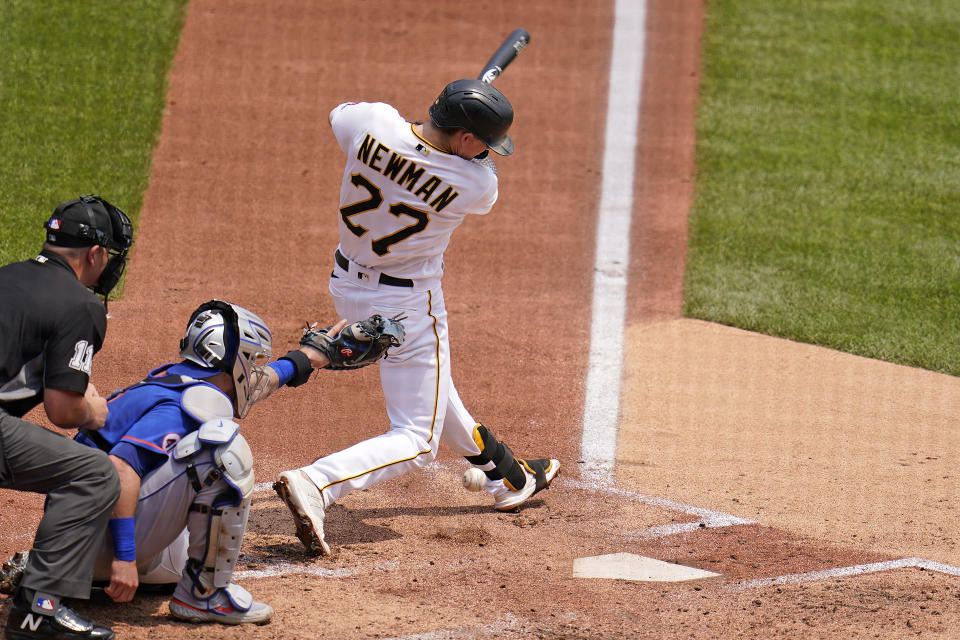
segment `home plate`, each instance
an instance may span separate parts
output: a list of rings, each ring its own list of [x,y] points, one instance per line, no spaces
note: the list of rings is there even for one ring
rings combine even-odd
[[[720,576],[720,574],[629,553],[620,553],[574,559],[573,576],[583,578],[606,578],[645,581],[675,582]]]

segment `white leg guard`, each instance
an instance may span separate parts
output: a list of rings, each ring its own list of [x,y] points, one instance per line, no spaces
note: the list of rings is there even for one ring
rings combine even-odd
[[[202,558],[189,558],[187,564],[188,573],[191,568],[200,570],[196,577],[203,586],[201,593],[230,584],[236,561],[239,556],[249,513],[250,499],[246,498],[238,506],[208,507],[195,503],[196,518],[192,512],[188,526],[191,531],[191,539],[193,543],[193,530],[196,525],[206,529],[206,543]],[[225,493],[218,494],[217,498],[224,497]]]
[[[184,578],[190,578],[195,597],[204,598],[210,591],[230,585],[233,572],[240,552],[249,514],[250,498],[254,482],[252,469],[253,459],[248,445],[242,436],[235,434],[229,441],[214,447],[211,454],[216,464],[203,481],[198,481],[201,487],[190,510],[188,525],[190,544]]]

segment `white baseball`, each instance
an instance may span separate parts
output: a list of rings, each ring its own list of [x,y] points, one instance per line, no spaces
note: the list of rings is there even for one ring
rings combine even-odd
[[[463,486],[469,491],[476,492],[481,490],[484,488],[486,481],[486,476],[484,472],[478,468],[472,467],[467,469],[463,476]]]

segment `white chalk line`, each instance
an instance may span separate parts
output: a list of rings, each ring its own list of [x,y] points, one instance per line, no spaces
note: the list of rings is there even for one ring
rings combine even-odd
[[[235,572],[233,576],[239,579],[254,579],[296,574],[307,575],[324,578],[343,578],[396,569],[400,563],[396,561],[387,561],[378,563],[371,569],[362,571],[355,568],[344,568],[332,569],[314,564],[295,563],[284,561],[277,561],[272,558],[256,554],[244,554],[244,560],[250,563],[266,565],[265,569],[249,569]]]
[[[273,492],[273,487],[272,489],[273,481],[269,482],[265,482],[255,483],[254,488],[254,493],[265,492]]]
[[[633,201],[633,190],[645,38],[646,1],[616,0],[606,117],[601,192],[598,214],[593,287],[590,353],[586,380],[581,455],[585,463],[583,474],[610,481],[615,458],[623,355],[623,338],[626,303],[627,272],[629,265],[629,238]]]
[[[502,637],[507,633],[523,631],[524,627],[512,614],[508,614],[493,623],[464,630],[439,630],[409,635],[389,637],[384,640],[454,640],[470,638],[476,638],[479,634],[497,637]]]
[[[932,571],[955,576],[960,576],[960,567],[918,558],[906,558],[902,559],[857,565],[758,579],[731,584],[727,588],[743,590],[770,586],[795,584],[862,575],[905,568],[913,568]]]
[[[287,562],[273,562],[268,560],[263,563],[269,566],[265,569],[251,569],[235,571],[233,575],[236,580],[254,579],[296,574],[308,575],[325,578],[343,578],[358,575],[359,571],[355,569],[331,569],[314,565],[299,564]],[[245,556],[245,561],[250,556]]]
[[[587,375],[581,447],[583,487],[603,490],[651,505],[698,516],[698,522],[666,525],[644,531],[644,537],[659,537],[693,530],[753,523],[748,520],[659,498],[613,489],[613,472],[616,456],[622,372],[624,324],[627,294],[627,273],[630,261],[629,238],[633,206],[633,189],[642,87],[645,41],[646,1],[616,0],[607,107],[601,191],[598,215],[594,272],[590,356]]]
[[[685,504],[672,500],[621,489],[591,480],[583,481],[570,480],[566,482],[574,487],[606,493],[647,505],[696,516],[700,519],[694,522],[664,525],[653,527],[643,532],[640,537],[649,538],[664,537],[670,535],[707,528],[714,528],[741,525],[755,524],[756,521],[742,518],[733,515]]]

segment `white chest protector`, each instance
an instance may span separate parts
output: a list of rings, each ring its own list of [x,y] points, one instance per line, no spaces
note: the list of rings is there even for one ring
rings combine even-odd
[[[196,385],[185,390],[181,398],[181,406],[189,415],[202,422],[199,429],[182,438],[174,448],[173,457],[178,461],[185,461],[196,455],[205,447],[212,448],[215,461],[225,479],[240,495],[238,502],[247,498],[253,490],[254,482],[252,453],[246,441],[238,432],[240,427],[233,419],[232,403],[228,397],[217,389],[204,385]]]

